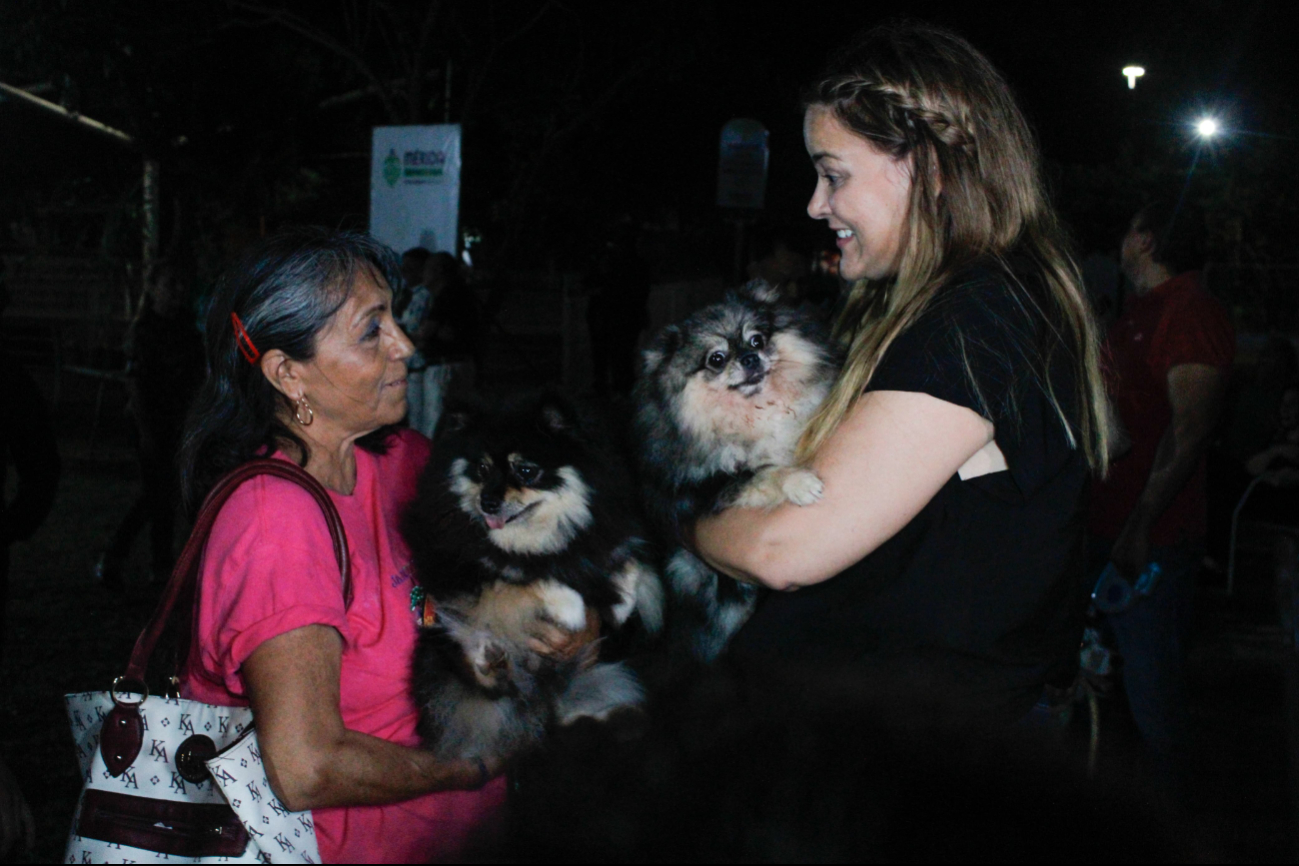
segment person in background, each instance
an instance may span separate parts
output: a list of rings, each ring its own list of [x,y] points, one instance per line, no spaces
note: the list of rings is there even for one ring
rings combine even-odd
[[[425,283],[430,293],[430,309],[421,335],[423,351],[431,364],[446,365],[458,365],[467,364],[476,369],[481,355],[481,324],[477,301],[466,280],[463,266],[449,252],[439,252],[431,255],[426,263]]]
[[[427,260],[431,254],[425,247],[415,247],[405,251],[401,257],[401,272],[403,284],[395,293],[393,308],[394,315],[400,317],[411,300],[413,290],[424,282],[424,271]]]
[[[438,252],[430,255],[425,262],[422,288],[426,291],[422,319],[417,326],[412,316],[410,333],[425,366],[417,389],[419,393],[419,415],[412,414],[411,427],[432,438],[445,400],[452,393],[464,393],[472,388],[476,380],[481,347],[480,318],[476,300],[464,277],[462,266],[449,252]]]
[[[806,279],[810,273],[810,262],[808,256],[798,249],[798,245],[787,233],[774,228],[760,227],[754,229],[753,258],[748,264],[746,274],[749,280],[760,280],[779,291],[784,299],[795,304],[802,300]]]
[[[1203,265],[1202,222],[1196,213],[1157,200],[1134,215],[1121,246],[1121,266],[1133,289],[1107,336],[1109,386],[1119,420],[1131,441],[1130,449],[1112,463],[1110,474],[1092,489],[1089,520],[1093,574],[1110,561],[1131,581],[1156,562],[1162,575],[1152,595],[1107,618],[1124,661],[1123,680],[1133,718],[1166,781],[1177,784],[1187,743],[1188,711],[1183,665],[1192,613],[1194,584],[1204,556],[1206,527],[1205,454],[1220,413],[1235,352],[1234,329],[1223,307],[1204,289],[1198,268]]]
[[[202,380],[204,366],[202,340],[187,302],[187,293],[172,262],[162,261],[154,268],[148,297],[126,338],[128,400],[137,428],[141,492],[120,522],[109,545],[96,564],[95,575],[108,589],[121,589],[123,567],[135,539],[147,524],[150,532],[152,582],[163,583],[169,578],[174,558],[174,520],[178,503],[176,460],[187,409]]]
[[[1081,261],[1080,268],[1084,284],[1095,315],[1103,330],[1107,330],[1117,315],[1122,302],[1122,284],[1120,267],[1112,254],[1093,253]]]
[[[1259,522],[1273,526],[1299,527],[1299,381],[1292,380],[1282,390],[1275,414],[1275,427],[1272,442],[1245,461],[1243,471],[1251,482],[1257,481],[1239,512],[1241,522]],[[1299,545],[1292,532],[1281,531],[1272,533],[1274,591],[1277,609],[1283,629],[1293,640],[1296,634],[1296,615],[1299,611]]]
[[[1273,473],[1273,479],[1279,483],[1293,484],[1299,477],[1299,405],[1299,383],[1292,381],[1281,392],[1277,405],[1275,430],[1271,444],[1251,456],[1244,464],[1245,470],[1252,478],[1267,473]]]
[[[12,543],[29,538],[49,514],[54,502],[60,471],[60,464],[54,433],[45,403],[29,373],[6,353],[4,341],[0,339],[0,661],[7,641],[7,605],[10,567],[9,548]],[[0,860],[6,860],[19,844],[29,855],[34,845],[35,835],[33,816],[19,784],[4,759],[0,755]],[[17,493],[12,502],[6,502],[7,474],[10,461],[15,465],[18,480]],[[3,263],[0,259],[0,318],[7,307],[9,298]]]
[[[458,379],[457,386],[471,387],[475,376],[475,362],[479,347],[477,306],[472,294],[465,282],[458,262],[447,252],[427,254],[420,281],[412,290],[410,300],[397,321],[417,350],[408,363],[408,426],[431,438],[435,430],[443,402],[454,378]]]
[[[1299,355],[1289,337],[1276,334],[1269,337],[1259,353],[1254,369],[1243,373],[1228,391],[1221,439],[1213,444],[1207,456],[1206,492],[1208,501],[1208,517],[1205,564],[1207,569],[1224,575],[1229,561],[1233,514],[1253,477],[1246,464],[1259,453],[1278,444],[1279,426],[1286,414],[1283,402],[1299,376]]]
[[[751,283],[761,283],[776,289],[782,302],[799,307],[827,323],[843,293],[838,278],[822,269],[814,269],[810,249],[802,234],[789,227],[758,226],[753,231],[752,257],[745,274]]]
[[[1252,375],[1242,384],[1232,406],[1225,443],[1230,454],[1243,462],[1274,441],[1280,419],[1279,411],[1284,396],[1299,378],[1299,354],[1290,338],[1275,333],[1268,338],[1260,352]]]
[[[430,305],[430,292],[425,283],[423,264],[418,275],[414,275],[412,262],[418,257],[425,265],[431,254],[421,248],[414,248],[403,255],[401,273],[408,286],[405,299],[398,314],[398,300],[394,300],[393,311],[398,325],[414,347],[414,352],[407,362],[407,423],[411,430],[424,430],[425,376],[428,370],[428,363],[420,349],[422,332]]]
[[[36,383],[26,369],[7,353],[4,342],[0,339],[0,658],[3,658],[7,630],[6,626],[11,544],[30,538],[48,516],[54,504],[61,468],[54,430],[47,406]],[[9,501],[6,494],[8,470],[11,463],[17,476],[16,495]],[[0,272],[0,316],[8,304],[8,289]]]

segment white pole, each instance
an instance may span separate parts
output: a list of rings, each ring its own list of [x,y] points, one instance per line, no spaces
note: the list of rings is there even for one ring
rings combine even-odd
[[[14,86],[0,82],[0,92],[55,114],[66,120],[83,126],[99,133],[115,139],[126,145],[134,145],[134,139],[126,133],[72,111]]]

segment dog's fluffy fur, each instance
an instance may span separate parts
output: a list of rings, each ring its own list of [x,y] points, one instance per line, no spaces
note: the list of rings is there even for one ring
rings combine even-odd
[[[837,361],[823,326],[814,318],[779,302],[773,291],[758,282],[660,332],[645,351],[636,396],[635,431],[648,512],[668,539],[680,539],[680,528],[707,513],[730,507],[773,507],[787,501],[806,506],[820,498],[823,485],[814,473],[795,465],[795,448],[807,421],[821,404],[837,371]],[[678,548],[665,566],[673,609],[672,637],[704,662],[714,658],[757,606],[757,591],[718,574],[683,548]]]
[[[540,741],[551,722],[565,724],[581,717],[606,718],[615,710],[641,703],[644,693],[635,675],[621,663],[593,663],[594,646],[572,661],[558,662],[529,649],[528,640],[542,622],[576,633],[587,626],[587,607],[598,612],[607,630],[618,630],[634,618],[646,632],[657,633],[662,623],[662,592],[656,571],[648,565],[643,534],[606,463],[588,441],[573,410],[555,395],[543,395],[485,410],[448,413],[404,526],[420,583],[436,600],[438,623],[422,631],[413,666],[413,690],[422,715],[419,730],[427,745],[444,758],[513,754]]]

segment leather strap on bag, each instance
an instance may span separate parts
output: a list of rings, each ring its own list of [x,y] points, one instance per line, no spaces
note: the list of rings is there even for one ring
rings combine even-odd
[[[118,700],[121,690],[145,694],[145,676],[150,658],[179,600],[191,598],[197,583],[203,552],[219,512],[232,493],[248,479],[261,475],[271,475],[296,483],[311,494],[323,512],[332,540],[335,558],[338,563],[345,606],[351,606],[351,589],[349,553],[341,520],[327,490],[311,475],[293,463],[272,458],[258,458],[243,464],[220,479],[205,499],[188,540],[179,558],[153,616],[136,641],[125,675],[116,679],[111,692],[115,705],[106,718],[102,730],[102,749],[107,768],[115,777],[128,768],[137,756],[143,740],[143,731],[137,703]],[[118,688],[135,684],[139,689]]]

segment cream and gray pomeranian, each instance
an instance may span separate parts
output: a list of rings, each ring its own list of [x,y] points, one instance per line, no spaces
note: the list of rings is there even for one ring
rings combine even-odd
[[[820,406],[838,370],[838,361],[822,323],[813,316],[780,302],[776,291],[756,281],[658,334],[644,352],[641,375],[637,385],[634,429],[647,511],[667,540],[680,539],[680,528],[703,515],[734,506],[772,508],[784,502],[805,505],[818,501],[824,487],[814,472],[795,466],[794,450],[807,422]],[[714,659],[757,606],[758,590],[719,574],[683,548],[677,548],[665,565],[670,611],[669,641],[705,663]]]
[[[535,651],[528,643],[542,624],[573,633],[587,628],[587,608],[598,612],[604,632],[657,633],[662,626],[662,591],[656,571],[647,564],[646,543],[623,484],[569,403],[553,393],[512,400],[487,409],[448,413],[442,423],[430,463],[402,524],[420,584],[436,601],[436,624],[422,629],[412,667],[413,692],[421,713],[419,732],[426,745],[444,759],[515,754],[541,742],[550,724],[568,724],[584,716],[602,720],[619,709],[641,704],[644,690],[633,672],[623,663],[595,662],[597,647],[589,646],[574,659],[559,660]]]

